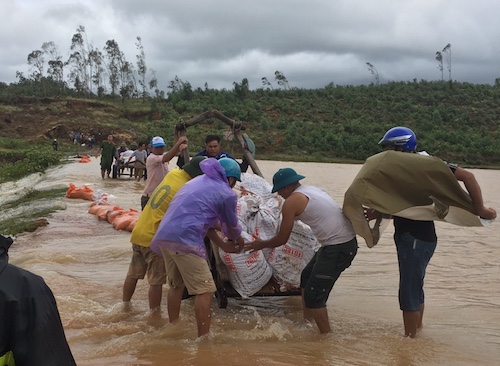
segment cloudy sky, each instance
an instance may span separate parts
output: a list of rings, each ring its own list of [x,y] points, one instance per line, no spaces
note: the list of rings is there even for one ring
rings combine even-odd
[[[275,86],[274,73],[277,69],[284,74],[292,88],[321,88],[332,82],[337,85],[369,84],[375,80],[366,63],[372,64],[378,73],[380,82],[442,79],[435,53],[451,43],[451,52],[443,53],[444,79],[448,79],[447,57],[451,54],[451,78],[463,82],[493,84],[500,75],[500,0],[252,0],[246,1],[222,0],[0,0],[2,18],[0,22],[0,82],[16,82],[16,70],[28,75],[27,55],[45,42],[54,41],[65,61],[69,56],[72,37],[79,25],[84,25],[89,43],[102,50],[107,40],[115,39],[129,62],[136,62],[136,37],[141,36],[148,68],[156,72],[160,89],[167,90],[166,85],[177,76],[194,87],[223,89],[232,89],[234,83],[247,77],[251,90],[262,87],[261,77],[266,77]]]

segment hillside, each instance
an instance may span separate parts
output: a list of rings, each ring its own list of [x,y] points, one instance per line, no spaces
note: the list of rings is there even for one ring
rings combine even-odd
[[[63,144],[70,144],[68,132],[94,133],[98,141],[110,133],[117,137],[116,142],[130,144],[146,140],[155,135],[163,135],[170,144],[173,139],[173,129],[176,124],[196,116],[210,109],[216,109],[235,121],[241,122],[256,145],[258,158],[311,161],[362,161],[379,150],[377,143],[387,129],[397,125],[406,125],[417,133],[420,150],[425,150],[444,159],[471,166],[500,166],[500,87],[496,86],[421,81],[409,83],[402,82],[368,86],[330,86],[314,90],[293,89],[289,90],[243,90],[239,87],[234,90],[191,90],[189,85],[170,93],[167,99],[160,98],[136,99],[122,101],[118,98],[92,99],[53,97],[35,98],[2,94],[0,100],[0,123],[1,137],[43,142],[56,138]],[[190,151],[197,151],[203,147],[203,138],[208,133],[223,134],[228,127],[216,120],[211,120],[189,129]],[[238,145],[225,141],[225,149],[238,152]]]

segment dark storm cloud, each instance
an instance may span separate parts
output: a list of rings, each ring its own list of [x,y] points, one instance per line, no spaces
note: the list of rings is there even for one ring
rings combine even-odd
[[[32,50],[40,48],[43,42],[54,41],[67,59],[71,38],[80,24],[85,26],[89,42],[101,50],[109,39],[116,40],[129,61],[135,62],[137,36],[141,37],[149,69],[155,70],[162,89],[176,76],[196,87],[204,87],[205,82],[212,88],[232,88],[233,82],[247,78],[252,88],[260,88],[262,76],[274,83],[274,71],[279,70],[285,74],[291,86],[309,88],[323,87],[331,82],[338,84],[368,84],[374,80],[365,63],[370,62],[378,71],[380,82],[422,80],[438,80],[442,77],[434,54],[448,44],[452,44],[452,76],[454,80],[476,83],[494,83],[495,78],[500,77],[500,49],[498,42],[500,35],[497,18],[500,8],[498,1],[482,0],[473,2],[458,0],[383,0],[375,2],[360,0],[255,0],[250,2],[189,0],[181,1],[144,0],[79,1],[75,0],[14,0],[5,5],[6,20],[0,24],[0,39],[3,49],[0,59],[0,80],[10,82],[15,81],[15,70],[27,72],[26,57]],[[445,63],[444,77],[448,77]]]

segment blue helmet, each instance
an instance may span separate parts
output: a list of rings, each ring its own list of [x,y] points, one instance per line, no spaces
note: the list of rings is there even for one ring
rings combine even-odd
[[[413,152],[416,151],[417,144],[416,135],[410,128],[398,126],[390,129],[386,132],[383,138],[379,142],[380,146],[384,147],[390,146],[402,149],[404,151],[409,151]]]
[[[241,181],[241,170],[239,165],[234,159],[230,158],[222,158],[218,160],[222,167],[225,169],[226,173],[226,177],[233,177],[237,179],[239,181]]]

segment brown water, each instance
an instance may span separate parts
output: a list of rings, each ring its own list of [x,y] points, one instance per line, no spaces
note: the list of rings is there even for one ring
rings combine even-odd
[[[316,330],[300,327],[301,305],[299,297],[254,298],[247,300],[230,299],[227,309],[219,309],[214,299],[210,339],[197,340],[193,309],[193,299],[183,300],[180,323],[157,326],[148,324],[147,282],[140,281],[129,312],[124,311],[121,302],[122,284],[127,271],[131,252],[128,232],[114,230],[111,225],[87,213],[90,201],[63,199],[68,208],[52,215],[48,220],[50,224],[32,233],[19,235],[10,251],[10,262],[43,276],[55,294],[69,343],[78,365],[379,365],[498,365],[500,356],[500,225],[495,222],[487,228],[465,228],[437,222],[438,247],[429,267],[426,280],[426,307],[423,330],[417,339],[409,339],[402,336],[402,319],[397,300],[398,274],[391,224],[379,244],[371,250],[360,240],[360,250],[351,267],[338,280],[328,302],[328,307],[333,333],[321,337]],[[97,160],[89,164],[74,163],[52,171],[37,187],[89,184],[94,189],[113,194],[115,203],[125,208],[140,208],[140,196],[143,184],[127,179],[101,180]],[[268,182],[277,168],[289,166],[307,177],[302,183],[322,186],[341,204],[344,193],[359,169],[360,165],[257,161]],[[500,194],[496,186],[500,179],[500,171],[486,170],[473,170],[482,186],[486,203],[500,210]],[[166,318],[166,299],[164,295],[162,307]]]

